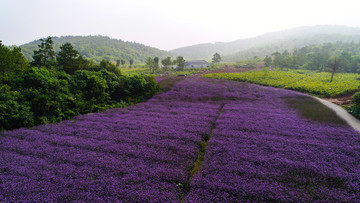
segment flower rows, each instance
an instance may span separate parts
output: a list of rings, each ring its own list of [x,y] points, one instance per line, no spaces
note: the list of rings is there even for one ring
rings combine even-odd
[[[188,170],[196,159],[202,134],[207,134],[218,110],[218,104],[196,101],[185,101],[189,97],[198,96],[201,86],[193,86],[195,95],[188,94],[181,85],[174,90],[160,95],[146,102],[124,109],[114,109],[99,113],[79,116],[74,119],[55,124],[38,126],[32,129],[22,129],[3,132],[0,137],[0,201],[29,201],[33,202],[44,201],[114,201],[118,200],[143,202],[148,201],[178,201],[180,197],[177,184],[187,182],[189,177]]]
[[[258,96],[258,100],[247,101],[235,100],[225,104],[223,111],[216,123],[216,127],[210,140],[201,171],[192,179],[191,189],[185,200],[192,202],[208,202],[279,201],[301,201],[310,202],[315,200],[330,201],[357,201],[360,197],[360,135],[346,125],[339,125],[315,122],[307,118],[303,118],[297,110],[289,108],[285,98],[301,96],[299,94],[285,90],[270,88],[264,88],[262,94]]]

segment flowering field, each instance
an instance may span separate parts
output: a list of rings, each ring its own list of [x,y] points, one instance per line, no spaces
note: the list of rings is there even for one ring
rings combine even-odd
[[[305,96],[292,91],[235,82],[203,78],[186,78],[176,83],[169,91],[160,94],[145,102],[123,109],[114,109],[98,113],[79,116],[73,119],[56,124],[38,126],[31,129],[22,129],[0,132],[0,202],[29,201],[106,201],[155,202],[260,201],[311,201],[315,200],[354,201],[360,199],[360,138],[358,133],[342,122],[315,121],[310,117],[306,117],[288,102]]]
[[[352,93],[358,90],[360,85],[360,75],[356,74],[344,74],[336,73],[334,76],[333,82],[329,83],[332,74],[323,72],[319,73],[313,73],[309,72],[301,73],[294,72],[276,71],[250,71],[252,72],[236,73],[219,73],[207,74],[203,76],[205,77],[234,80],[253,83],[268,86],[278,87],[295,90],[321,96],[328,97],[333,97],[350,93]]]

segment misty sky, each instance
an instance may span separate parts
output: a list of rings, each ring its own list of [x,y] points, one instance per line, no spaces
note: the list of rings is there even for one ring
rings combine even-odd
[[[300,26],[321,25],[327,24],[336,25],[346,25],[354,27],[360,27],[359,2],[354,0],[331,1],[327,0],[195,0],[0,0],[0,39],[4,45],[20,45],[41,38],[49,36],[82,35],[102,35],[127,41],[133,41],[166,50],[201,43],[222,41],[223,42],[252,37],[272,31],[276,31]]]

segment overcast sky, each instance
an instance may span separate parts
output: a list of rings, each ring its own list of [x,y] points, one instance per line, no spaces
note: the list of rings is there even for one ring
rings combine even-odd
[[[20,45],[41,38],[49,36],[82,35],[102,35],[127,41],[133,41],[165,50],[201,43],[214,42],[224,42],[256,36],[269,32],[303,26],[331,24],[332,25],[346,25],[354,27],[360,27],[359,0],[353,0],[245,0],[116,0],[0,0],[0,39],[4,45]]]

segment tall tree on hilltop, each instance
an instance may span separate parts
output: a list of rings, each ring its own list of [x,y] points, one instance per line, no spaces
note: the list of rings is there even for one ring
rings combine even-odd
[[[58,54],[57,55],[57,59],[56,57],[59,66],[63,67],[64,71],[71,75],[74,74],[75,71],[81,68],[81,62],[82,58],[77,50],[69,43],[64,43],[60,48],[60,50]]]
[[[34,50],[34,54],[33,57],[34,61],[31,62],[31,65],[34,66],[40,67],[42,66],[49,67],[52,65],[54,65],[55,53],[53,49],[53,45],[54,43],[51,37],[46,38],[48,39],[40,39],[41,43],[39,46],[38,44],[39,50]]]

